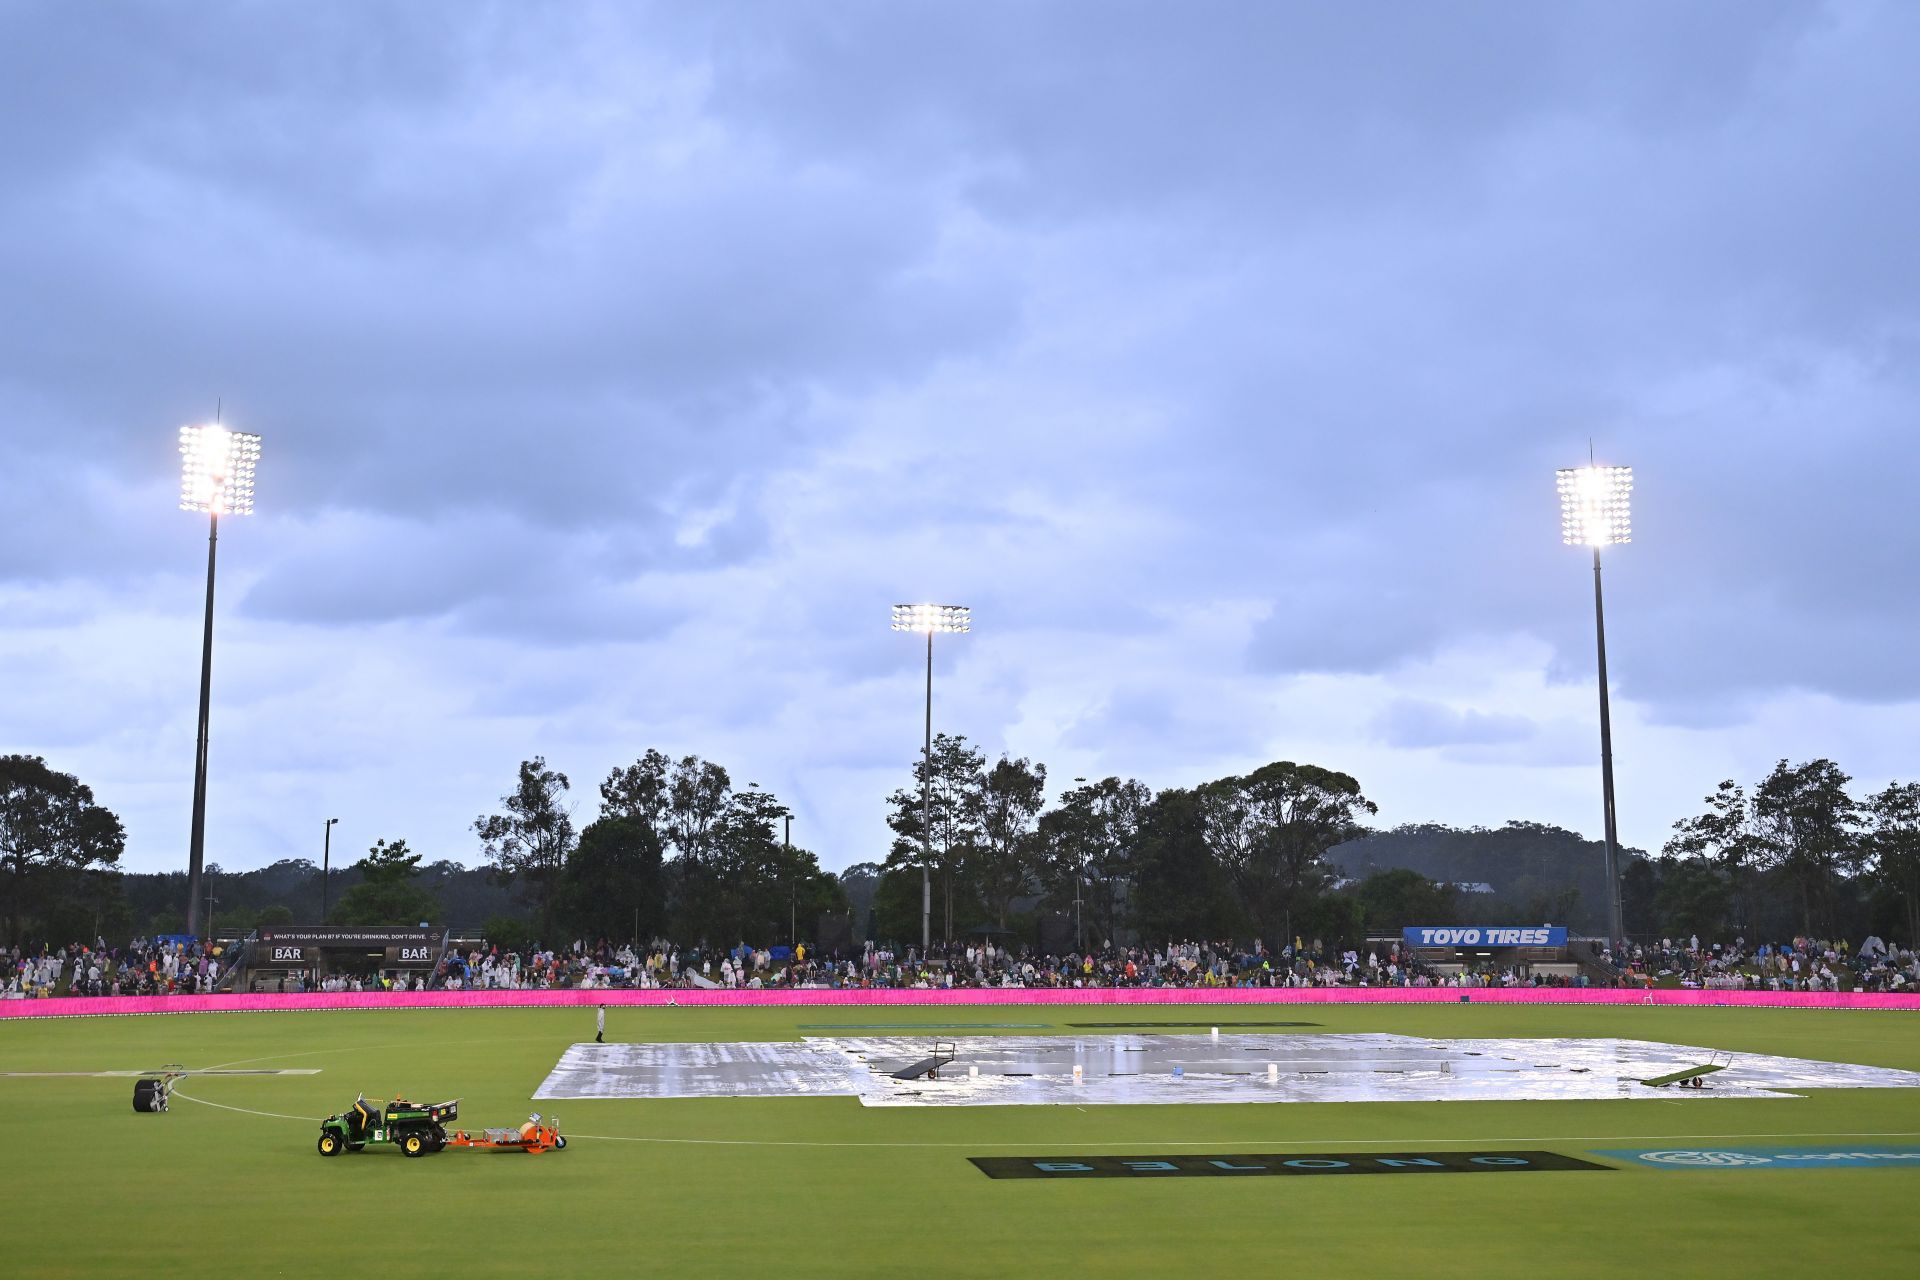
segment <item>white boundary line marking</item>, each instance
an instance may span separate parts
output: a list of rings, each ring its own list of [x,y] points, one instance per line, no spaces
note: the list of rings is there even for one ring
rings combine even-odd
[[[184,1092],[177,1087],[172,1092],[172,1097],[227,1111],[266,1118],[293,1120],[309,1123],[320,1123],[323,1117],[307,1117],[260,1111],[215,1102],[198,1098]],[[1857,1135],[1829,1135],[1833,1136],[1859,1136]]]
[[[1464,1146],[1469,1149],[1502,1144],[1541,1144],[1547,1142],[1696,1142],[1752,1138],[1920,1138],[1920,1132],[1863,1132],[1859,1134],[1835,1134],[1831,1132],[1800,1132],[1796,1134],[1602,1134],[1598,1136],[1502,1136],[1495,1138],[1284,1138],[1278,1141],[1297,1148],[1403,1148],[1407,1146]],[[819,1142],[815,1140],[777,1140],[773,1138],[649,1138],[615,1134],[565,1134],[570,1138],[583,1138],[589,1142],[647,1142],[661,1146],[717,1146],[721,1148],[892,1148],[909,1151],[984,1148],[1036,1148],[1038,1142]],[[1112,1140],[1100,1140],[1095,1146],[1128,1146],[1132,1148],[1243,1148],[1249,1144],[1247,1138],[1183,1138],[1166,1142],[1149,1137],[1118,1144]],[[276,1121],[299,1121],[305,1125],[320,1125],[322,1117],[315,1115],[287,1115],[282,1111],[261,1111],[193,1097],[175,1088],[173,1096],[202,1105]]]
[[[1547,1142],[1698,1142],[1753,1138],[1920,1138],[1920,1132],[1867,1132],[1863,1134],[1833,1134],[1827,1131],[1798,1134],[1603,1134],[1596,1136],[1502,1136],[1495,1138],[1282,1138],[1276,1141],[1293,1148],[1400,1148],[1407,1146],[1463,1146],[1470,1149],[1501,1144],[1541,1144]],[[666,1146],[717,1146],[721,1148],[892,1148],[896,1150],[982,1150],[988,1148],[1038,1148],[1040,1142],[814,1142],[768,1138],[638,1138],[624,1134],[565,1134],[591,1142],[644,1142]],[[1143,1148],[1245,1148],[1249,1141],[1243,1138],[1186,1138],[1167,1143],[1150,1137],[1121,1143],[1103,1139],[1091,1146]],[[193,1097],[174,1088],[174,1098],[275,1121],[299,1121],[305,1125],[320,1125],[318,1115],[287,1115],[281,1111],[261,1111]]]
[[[168,1068],[92,1071],[16,1071],[0,1072],[0,1079],[57,1078],[130,1078],[161,1075],[188,1076],[259,1076],[316,1075],[321,1073],[321,1068],[261,1069],[241,1070],[217,1068],[172,1070]]]
[[[1274,1140],[1288,1147],[1321,1147],[1384,1146],[1390,1148],[1448,1146],[1468,1147],[1638,1141],[1817,1138],[1920,1138],[1920,1132],[1876,1133],[1643,1134],[1639,1135],[1503,1137],[1481,1138],[1310,1139],[1284,1138]],[[851,1142],[648,1137],[570,1134],[569,1139],[684,1145],[719,1145],[769,1147],[886,1148],[922,1149],[947,1148],[973,1149],[1010,1148],[1112,1147],[1122,1145],[1111,1139],[1096,1139],[1090,1142]],[[1133,1148],[1197,1147],[1244,1148],[1251,1141],[1243,1136],[1209,1140],[1128,1140],[1124,1145]]]

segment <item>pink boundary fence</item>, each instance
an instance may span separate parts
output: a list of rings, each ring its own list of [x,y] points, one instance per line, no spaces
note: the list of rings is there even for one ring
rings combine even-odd
[[[1920,994],[1672,990],[1642,991],[1580,988],[1453,989],[1447,988],[1165,988],[1045,989],[598,990],[271,994],[0,1000],[0,1019],[146,1014],[330,1010],[612,1006],[743,1007],[902,1007],[1100,1005],[1153,1006],[1372,1004],[1640,1005],[1920,1011]]]

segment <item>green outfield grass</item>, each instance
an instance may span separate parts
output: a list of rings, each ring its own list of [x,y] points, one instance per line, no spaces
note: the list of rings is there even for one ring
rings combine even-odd
[[[1920,1271],[1920,1169],[1667,1171],[1063,1182],[991,1181],[966,1161],[972,1155],[1502,1148],[1582,1153],[1604,1147],[1920,1144],[1920,1090],[1830,1091],[1797,1100],[866,1109],[852,1099],[529,1102],[567,1044],[592,1038],[591,1009],[183,1015],[0,1022],[0,1071],[94,1071],[159,1065],[321,1067],[319,1076],[188,1079],[167,1115],[132,1114],[129,1080],[0,1078],[6,1130],[0,1180],[5,1273],[13,1276],[644,1275],[828,1276],[1548,1275],[1910,1275]],[[1291,1019],[1322,1024],[1308,1031],[1383,1031],[1442,1036],[1625,1036],[1920,1070],[1920,1016],[1898,1013],[1712,1009],[1302,1005],[1200,1010],[1170,1008],[609,1009],[608,1040],[791,1039],[824,1024],[1018,1022],[1076,1035],[1066,1022]],[[567,1151],[536,1157],[453,1151],[411,1162],[388,1150],[323,1161],[314,1151],[318,1120],[361,1092],[426,1101],[459,1095],[467,1126],[515,1124],[537,1105],[554,1109],[571,1141]]]

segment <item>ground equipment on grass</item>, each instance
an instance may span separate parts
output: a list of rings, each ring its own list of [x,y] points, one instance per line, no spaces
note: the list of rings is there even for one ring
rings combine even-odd
[[[448,1138],[448,1145],[475,1149],[520,1151],[532,1155],[565,1148],[568,1140],[559,1133],[557,1117],[548,1123],[539,1113],[535,1113],[517,1129],[485,1129],[473,1134],[458,1130]]]
[[[892,1073],[894,1079],[913,1080],[923,1078],[938,1079],[940,1068],[954,1060],[957,1055],[954,1042],[935,1039],[932,1045],[932,1052],[929,1056]]]
[[[167,1111],[170,1093],[175,1083],[187,1073],[183,1065],[174,1064],[143,1074],[135,1083],[132,1105],[135,1113],[163,1113]]]
[[[1638,1082],[1645,1086],[1663,1088],[1676,1085],[1683,1089],[1703,1089],[1707,1087],[1705,1077],[1731,1067],[1733,1055],[1730,1051],[1723,1054],[1716,1051],[1711,1054],[1707,1063],[1693,1066]]]
[[[438,1152],[450,1143],[445,1124],[457,1118],[458,1099],[434,1104],[416,1104],[399,1097],[383,1104],[360,1097],[348,1110],[323,1119],[317,1149],[322,1156],[335,1156],[344,1151],[360,1151],[369,1145],[395,1145],[409,1158]]]
[[[0,1076],[72,1077],[81,1078],[129,1078],[134,1080],[133,1109],[136,1113],[164,1113],[168,1111],[171,1096],[179,1081],[190,1076],[285,1075],[318,1075],[318,1068],[292,1069],[190,1069],[181,1064],[167,1064],[156,1068],[125,1070],[52,1072],[0,1072]]]

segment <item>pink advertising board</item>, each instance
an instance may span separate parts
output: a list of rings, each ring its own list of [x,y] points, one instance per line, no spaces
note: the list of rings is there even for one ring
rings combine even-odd
[[[1644,1005],[1920,1011],[1920,994],[1670,990],[1648,992],[1614,989],[1552,988],[1333,988],[932,989],[496,991],[384,993],[242,994],[200,996],[72,998],[0,1000],[0,1019],[207,1012],[594,1006],[763,1007],[897,1007],[1099,1005],[1150,1006],[1384,1004]]]

